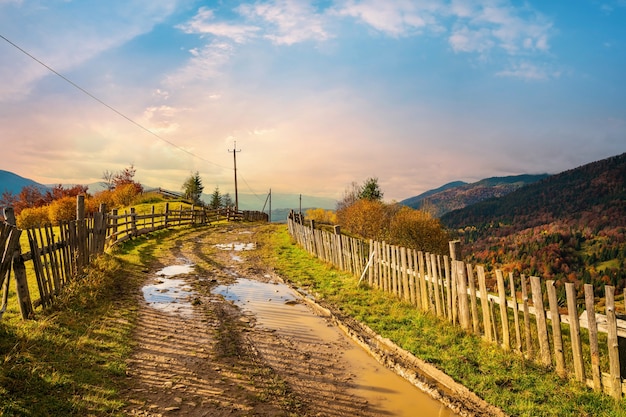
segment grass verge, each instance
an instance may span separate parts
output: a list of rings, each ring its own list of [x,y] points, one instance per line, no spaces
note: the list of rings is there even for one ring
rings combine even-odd
[[[372,289],[356,286],[356,279],[351,274],[341,272],[310,256],[307,252],[293,244],[285,226],[268,225],[258,234],[262,256],[282,277],[298,286],[306,288],[320,300],[333,306],[338,310],[366,324],[382,336],[390,339],[419,358],[433,364],[492,404],[515,416],[626,416],[626,401],[617,402],[607,395],[594,393],[578,382],[559,378],[555,373],[523,358],[519,355],[505,352],[496,346],[483,342],[480,338],[466,333],[444,321],[423,313],[388,294]]]

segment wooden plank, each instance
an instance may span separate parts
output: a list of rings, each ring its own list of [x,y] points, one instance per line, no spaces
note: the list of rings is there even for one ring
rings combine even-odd
[[[434,312],[434,303],[432,297],[432,284],[433,276],[430,253],[426,252],[425,255],[426,272],[428,277],[427,284],[427,301],[428,311]]]
[[[522,344],[521,339],[521,333],[519,317],[519,309],[516,289],[515,285],[513,272],[509,272],[510,292],[513,305],[514,321],[516,340],[515,350],[521,353],[521,348]]]
[[[486,280],[484,268],[481,264],[476,266],[479,284],[479,287],[483,320],[484,338],[488,341],[493,341],[491,319],[489,303],[488,299],[488,295],[486,287]]]
[[[446,295],[446,312],[448,321],[452,322],[452,306],[453,300],[452,302],[451,281],[450,259],[448,256],[444,256],[445,285]]]
[[[540,359],[542,364],[549,367],[551,363],[551,358],[545,310],[541,288],[541,283],[539,277],[530,276],[532,297],[535,310],[535,314],[537,323],[537,329],[540,352]]]
[[[622,385],[620,373],[619,351],[617,333],[617,323],[615,311],[615,304],[614,295],[615,287],[611,286],[605,286],[605,298],[608,334],[607,341],[609,357],[610,372],[610,393],[616,400],[621,400],[622,396]]]
[[[422,251],[418,251],[418,259],[420,279],[421,301],[422,311],[428,311],[429,307],[428,296],[425,275],[425,267],[424,254]]]
[[[407,257],[407,252],[405,247],[400,247],[400,264],[402,272],[403,294],[403,300],[407,302],[411,302],[411,289],[409,285],[409,279]]]
[[[471,328],[470,312],[469,307],[467,289],[467,284],[466,269],[465,264],[461,261],[455,261],[456,265],[458,293],[459,321],[463,329],[468,330]]]
[[[545,282],[549,301],[553,340],[556,371],[560,377],[566,377],[564,350],[561,329],[561,323],[558,303],[556,294],[556,290],[553,279]]]
[[[527,284],[527,280],[525,274],[521,274],[520,278],[521,280],[522,300],[523,304],[524,326],[525,331],[526,353],[527,358],[532,359],[534,356],[532,341],[532,336],[530,324],[530,318],[528,298]]]
[[[580,335],[580,324],[577,312],[576,296],[576,292],[574,283],[565,283],[570,329],[570,335],[572,346],[572,350],[575,374],[576,379],[581,382],[585,382],[585,373],[583,360],[582,345]]]
[[[591,360],[591,369],[594,391],[598,392],[602,392],[602,375],[600,365],[600,356],[598,338],[598,333],[596,320],[595,307],[594,303],[595,301],[593,285],[589,284],[584,284],[585,301],[588,327],[589,333],[589,340]]]
[[[510,333],[508,315],[508,310],[506,296],[506,290],[504,284],[503,274],[501,270],[497,269],[496,271],[496,275],[498,290],[501,321],[502,331],[502,348],[506,351],[510,350]]]
[[[431,262],[432,274],[431,279],[433,283],[433,291],[435,306],[435,312],[438,317],[442,317],[443,315],[442,304],[440,295],[439,274],[437,260],[436,255],[431,254]]]
[[[472,324],[473,330],[476,335],[480,334],[480,326],[478,314],[476,288],[475,281],[472,264],[466,264],[469,291],[472,320]]]
[[[422,301],[421,297],[422,291],[422,284],[420,280],[419,261],[418,256],[418,251],[414,249],[413,252],[413,266],[415,277],[415,285],[416,297],[415,304],[418,309],[422,310]]]

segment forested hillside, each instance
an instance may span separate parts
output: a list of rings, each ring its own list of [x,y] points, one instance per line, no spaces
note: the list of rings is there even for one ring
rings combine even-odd
[[[557,279],[558,284],[568,281],[595,283],[598,290],[602,283],[615,285],[620,289],[626,285],[626,271],[624,265],[626,254],[626,153],[551,176],[539,182],[522,188],[501,198],[493,199],[445,214],[441,219],[444,224],[457,232],[464,244],[464,253],[470,255],[469,261],[503,269],[508,271],[512,270],[546,279]]]
[[[531,175],[524,175],[501,177],[494,177],[481,180],[470,184],[459,181],[447,184],[439,188],[402,201],[401,204],[417,209],[425,209],[435,216],[440,217],[448,212],[466,207],[491,198],[504,196],[524,186],[534,183],[547,177],[549,174]]]

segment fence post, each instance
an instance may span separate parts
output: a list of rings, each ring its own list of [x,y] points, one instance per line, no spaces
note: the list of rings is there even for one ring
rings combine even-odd
[[[547,280],[546,285],[548,294],[551,317],[553,340],[556,369],[557,374],[561,377],[565,377],[565,361],[563,347],[563,342],[561,328],[561,323],[555,286],[553,280]]]
[[[591,364],[591,368],[594,390],[598,392],[602,392],[602,378],[600,366],[600,357],[598,341],[598,335],[596,317],[594,303],[594,296],[593,285],[589,284],[584,284],[585,304],[588,323]]]
[[[21,254],[21,245],[19,241],[19,236],[21,235],[22,231],[16,228],[16,219],[14,213],[13,208],[4,208],[4,218],[7,223],[15,228],[12,233],[17,233],[14,252],[9,256],[12,256],[13,269],[15,274],[16,284],[16,291],[20,310],[22,318],[27,319],[33,316],[33,308],[27,282],[26,269]]]
[[[551,359],[547,328],[546,317],[541,288],[541,283],[538,277],[531,276],[530,279],[531,283],[532,297],[535,310],[539,343],[541,356],[541,361],[543,365],[548,366],[551,364]]]
[[[527,358],[532,359],[534,355],[533,351],[531,335],[530,318],[528,299],[527,281],[525,275],[521,274],[520,278],[521,282],[523,307],[525,336]]]
[[[619,350],[617,334],[617,323],[615,311],[614,292],[616,287],[610,286],[605,286],[606,308],[608,335],[607,340],[610,368],[610,392],[613,397],[620,400],[622,396],[622,392],[619,357]]]
[[[481,307],[483,318],[484,337],[489,342],[493,341],[490,309],[488,295],[486,288],[486,279],[485,275],[484,266],[478,264],[476,267],[479,281],[479,288],[481,300]]]
[[[585,382],[585,373],[583,359],[582,346],[580,336],[580,325],[577,311],[575,283],[565,283],[568,308],[569,320],[574,366],[576,379],[581,382]]]

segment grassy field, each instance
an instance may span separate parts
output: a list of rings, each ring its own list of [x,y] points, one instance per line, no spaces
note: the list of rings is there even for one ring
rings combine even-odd
[[[337,307],[341,312],[362,321],[382,336],[390,339],[418,357],[435,365],[491,403],[501,408],[512,416],[626,416],[626,401],[617,402],[608,396],[594,393],[578,382],[559,378],[555,373],[531,362],[514,353],[506,353],[496,346],[483,342],[480,338],[470,335],[447,323],[423,314],[408,304],[397,300],[391,295],[356,285],[357,279],[351,275],[330,268],[321,262],[314,260],[303,250],[293,245],[285,227],[267,226],[264,244],[260,245],[267,262],[273,265],[281,276],[296,285],[306,288],[319,299]]]
[[[123,416],[123,391],[126,385],[125,362],[132,350],[132,332],[137,312],[137,299],[130,295],[137,292],[143,280],[145,266],[159,255],[159,251],[176,239],[183,239],[189,228],[158,232],[149,239],[137,239],[104,256],[91,267],[88,276],[68,288],[52,309],[38,310],[36,320],[22,321],[16,311],[9,311],[0,323],[0,416]],[[323,302],[363,322],[383,336],[438,367],[491,403],[516,416],[626,416],[626,401],[617,402],[608,396],[594,393],[574,381],[560,379],[554,373],[454,328],[447,323],[428,316],[384,293],[356,285],[356,279],[313,258],[292,243],[285,225],[259,225],[258,251],[244,252],[242,256],[260,256],[285,279],[308,290]]]

